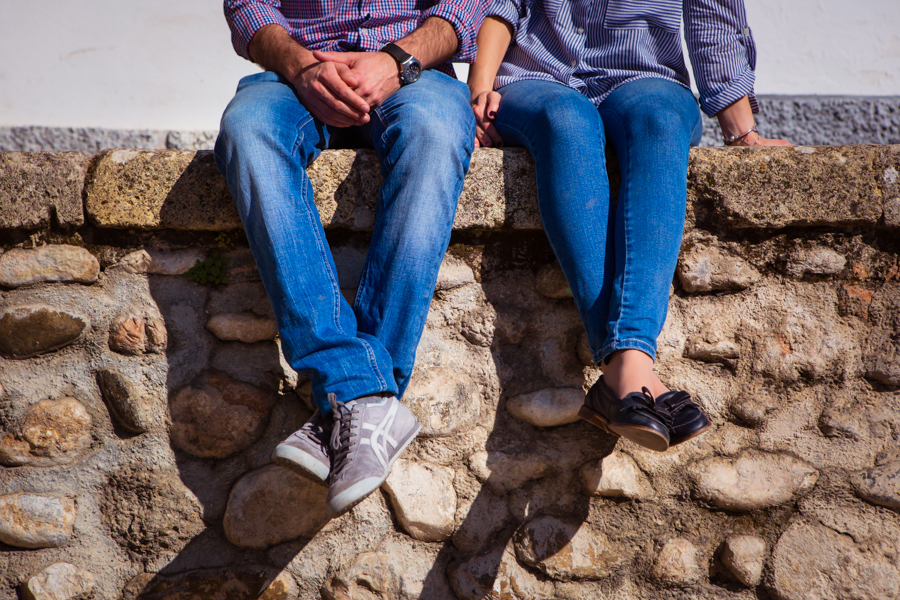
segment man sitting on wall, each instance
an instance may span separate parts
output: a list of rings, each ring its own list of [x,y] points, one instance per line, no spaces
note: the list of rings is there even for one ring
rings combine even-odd
[[[480,0],[371,0],[365,3],[332,0],[225,0],[224,7],[237,53],[261,65],[267,71],[243,78],[223,116],[215,153],[217,164],[230,187],[279,327],[283,351],[292,368],[311,377],[313,402],[319,408],[307,424],[276,447],[274,461],[329,486],[327,505],[333,515],[346,511],[381,485],[395,460],[421,429],[413,414],[398,400],[407,386],[443,255],[447,249],[456,207],[473,148],[475,128],[467,87],[453,77],[449,60],[472,61],[475,51],[475,37],[484,9]],[[342,297],[335,268],[305,169],[323,149],[342,143],[352,137],[376,149],[384,179],[377,200],[377,218],[353,308]]]

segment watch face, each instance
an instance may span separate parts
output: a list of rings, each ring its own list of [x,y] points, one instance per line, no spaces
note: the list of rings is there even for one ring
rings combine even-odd
[[[413,83],[418,80],[421,74],[421,64],[415,60],[406,66],[403,72],[403,78],[404,82],[408,84]]]

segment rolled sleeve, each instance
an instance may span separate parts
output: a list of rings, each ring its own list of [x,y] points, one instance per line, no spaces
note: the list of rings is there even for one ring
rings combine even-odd
[[[521,16],[520,14],[521,6],[512,0],[491,0],[487,7],[485,16],[492,16],[502,19],[511,25],[513,29],[513,39],[515,39],[518,33],[518,27]]]
[[[253,60],[248,52],[249,43],[258,30],[267,25],[276,24],[290,30],[289,24],[280,10],[280,2],[276,0],[258,0],[254,1],[244,0],[225,0],[224,5],[225,16],[231,31],[232,44],[237,54],[248,60]]]
[[[459,41],[459,46],[451,61],[470,63],[474,61],[477,49],[476,44],[477,33],[484,18],[485,4],[483,0],[445,0],[424,12],[424,18],[439,17],[447,21],[453,26]]]
[[[711,116],[746,95],[749,99],[753,112],[758,113],[759,109],[754,91],[755,77],[756,49],[750,28],[747,24],[743,0],[684,0],[685,37],[700,97],[700,104],[704,113]]]
[[[709,89],[704,93],[701,88],[700,101],[701,108],[706,115],[712,116],[744,96],[748,96],[753,113],[759,113],[758,103],[754,93],[755,74],[751,69],[747,69],[734,78],[722,89],[712,96]]]

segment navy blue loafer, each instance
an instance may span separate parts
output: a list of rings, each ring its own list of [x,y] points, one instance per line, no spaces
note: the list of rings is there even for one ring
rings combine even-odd
[[[670,446],[678,445],[703,433],[711,427],[711,423],[697,404],[692,401],[690,395],[683,391],[671,391],[658,396],[655,408],[659,412],[668,414],[671,420],[669,427]]]
[[[643,388],[642,392],[633,392],[620,399],[608,387],[601,376],[588,392],[584,404],[579,411],[579,417],[601,428],[614,435],[623,437],[652,450],[662,452],[668,449],[670,443],[667,423],[670,419],[668,415],[657,410],[652,396],[647,388]]]

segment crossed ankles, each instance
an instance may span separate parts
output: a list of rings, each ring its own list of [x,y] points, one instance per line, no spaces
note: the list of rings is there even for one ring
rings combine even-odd
[[[329,488],[326,504],[331,517],[337,516],[350,509],[379,487],[387,477],[393,464],[420,431],[421,426],[406,406],[394,397],[368,396],[339,404],[332,393],[328,395],[332,409],[331,418],[323,417],[318,410],[307,423],[277,446],[272,457],[274,462]]]
[[[601,376],[588,392],[584,404],[579,411],[579,417],[618,437],[623,437],[651,450],[663,452],[670,447],[684,442],[703,433],[712,425],[686,391],[668,391],[655,399],[645,386],[641,392],[633,392],[619,399],[607,385]]]

